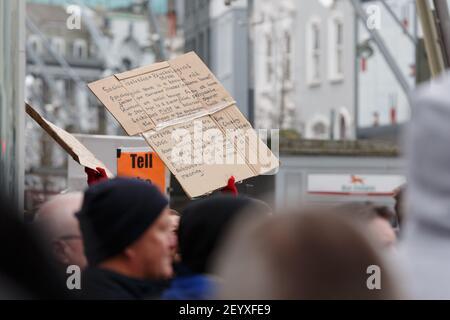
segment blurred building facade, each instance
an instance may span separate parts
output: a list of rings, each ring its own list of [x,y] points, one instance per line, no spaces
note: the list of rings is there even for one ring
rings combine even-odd
[[[361,22],[358,22],[357,54],[358,64],[358,128],[360,132],[359,136],[363,138],[382,138],[386,135],[394,138],[399,130],[398,125],[409,120],[410,110],[407,97],[395,77],[378,48]],[[365,10],[379,13],[379,32],[407,82],[413,89],[416,79],[416,47],[413,41],[407,37],[401,27],[382,4],[377,1],[367,1],[364,5]],[[414,0],[386,0],[387,4],[409,34],[418,41],[420,27],[416,15]]]
[[[248,116],[249,69],[247,64],[254,64],[254,124],[256,128],[276,128],[295,131],[305,138],[312,139],[355,139],[355,21],[353,9],[349,1],[339,0],[334,2],[328,7],[318,1],[294,0],[271,1],[267,0],[255,1],[250,15],[247,11],[247,1],[231,0],[227,6],[223,0],[185,1],[185,51],[194,50],[207,62],[214,73],[235,98],[244,114]],[[252,52],[248,53],[249,33],[253,44]]]
[[[101,111],[95,98],[90,95],[85,84],[100,79],[103,74],[105,62],[100,55],[95,42],[86,27],[71,30],[66,27],[68,15],[64,7],[46,4],[28,3],[26,8],[28,23],[26,45],[27,49],[26,82],[26,99],[42,114],[57,125],[71,132],[103,133],[105,129],[105,112]],[[27,137],[26,153],[29,155],[26,160],[26,206],[29,210],[34,204],[47,195],[59,192],[65,188],[65,169],[67,156],[33,120],[27,117]],[[61,64],[59,59],[63,59],[67,63],[66,67]]]
[[[210,68],[219,80],[235,99],[240,110],[247,118],[249,114],[248,107],[248,35],[247,12],[247,0],[241,0],[230,1],[230,5],[226,5],[224,0],[185,0],[184,20],[185,51],[195,51]]]
[[[125,134],[116,121],[89,90],[86,85],[91,82],[113,74],[155,62],[154,42],[160,37],[164,40],[163,45],[168,58],[184,51],[183,31],[179,31],[176,9],[180,7],[180,0],[151,1],[151,12],[144,1],[122,1],[123,6],[116,6],[98,1],[79,1],[80,28],[69,28],[67,24],[71,14],[66,7],[74,1],[62,1],[56,5],[48,1],[29,0],[26,7],[28,23],[26,38],[27,57],[26,62],[26,99],[48,119],[57,125],[73,133],[104,134]],[[66,188],[67,154],[27,116],[26,125],[27,152],[26,165],[26,207],[30,210],[49,195],[60,192]],[[149,24],[150,12],[160,28],[158,34]]]
[[[355,138],[355,107],[356,103],[355,90],[356,79],[355,74],[355,15],[351,2],[346,0],[324,1],[295,1],[297,11],[294,28],[298,33],[295,49],[296,107],[297,126],[300,128],[302,136],[308,139],[329,139],[342,140]]]
[[[295,68],[294,64],[300,62],[295,60],[295,44],[301,36],[295,26],[296,13],[297,9],[294,0],[271,1],[267,0],[259,0],[254,2],[254,8],[250,23],[252,30],[254,58],[255,92],[255,127],[265,129],[276,128],[300,131],[296,122],[296,89]]]

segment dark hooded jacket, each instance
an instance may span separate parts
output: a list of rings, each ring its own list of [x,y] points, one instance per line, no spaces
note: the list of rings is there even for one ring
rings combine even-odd
[[[244,215],[261,215],[270,213],[270,208],[265,204],[257,200],[244,197],[226,196],[220,195],[197,201],[189,205],[182,213],[178,230],[179,248],[182,262],[177,275],[169,287],[163,294],[162,299],[198,300],[214,299],[218,283],[211,274],[211,267],[218,249],[229,231],[240,217]]]

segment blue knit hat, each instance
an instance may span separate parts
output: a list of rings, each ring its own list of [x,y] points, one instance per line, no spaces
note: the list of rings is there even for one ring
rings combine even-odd
[[[82,208],[76,215],[79,220],[84,243],[85,254],[90,266],[94,266],[108,258],[119,254],[138,239],[157,219],[168,204],[167,198],[161,193],[157,187],[146,182],[135,179],[116,178],[96,184],[85,191]]]

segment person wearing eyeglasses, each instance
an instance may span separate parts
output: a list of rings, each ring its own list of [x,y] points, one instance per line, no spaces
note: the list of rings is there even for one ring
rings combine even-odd
[[[36,215],[35,223],[39,231],[44,244],[57,264],[64,268],[73,265],[77,265],[83,270],[87,264],[87,260],[84,254],[83,242],[78,221],[74,214],[80,210],[83,198],[83,193],[69,193],[71,194],[60,195],[56,196],[41,206]]]

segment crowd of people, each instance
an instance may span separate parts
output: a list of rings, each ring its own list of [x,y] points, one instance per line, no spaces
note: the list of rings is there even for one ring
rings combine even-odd
[[[412,97],[412,117],[406,137],[407,184],[392,192],[397,202],[394,208],[383,207],[368,203],[351,203],[314,206],[302,204],[293,209],[275,210],[261,201],[238,194],[232,177],[223,192],[192,201],[179,213],[169,207],[168,199],[152,184],[134,179],[106,177],[104,171],[87,169],[89,188],[83,193],[73,193],[57,196],[40,207],[32,225],[25,225],[17,219],[18,214],[5,201],[1,201],[0,234],[5,257],[0,264],[0,298],[117,299],[207,300],[212,299],[367,299],[450,298],[450,276],[446,268],[450,263],[450,256],[447,252],[450,236],[450,153],[447,148],[450,143],[450,76],[443,77],[417,90]],[[73,290],[67,287],[67,269],[76,265],[81,271],[81,285]]]

